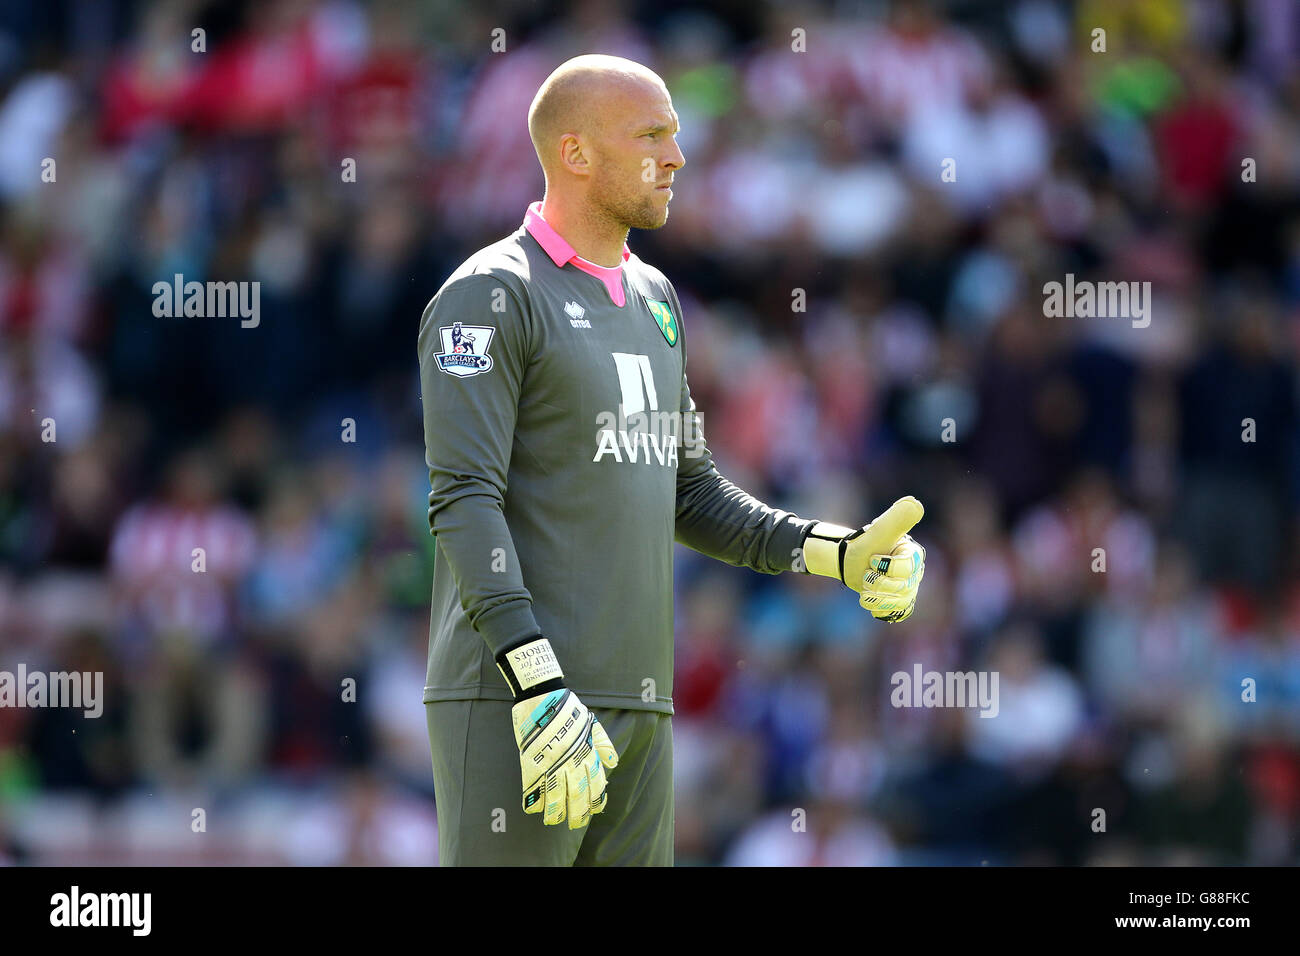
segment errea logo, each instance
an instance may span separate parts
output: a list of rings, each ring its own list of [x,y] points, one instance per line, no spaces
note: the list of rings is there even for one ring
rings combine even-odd
[[[573,328],[592,328],[591,322],[583,317],[585,314],[585,309],[580,305],[575,302],[570,301],[565,304],[564,309],[565,313],[570,317],[570,323]]]

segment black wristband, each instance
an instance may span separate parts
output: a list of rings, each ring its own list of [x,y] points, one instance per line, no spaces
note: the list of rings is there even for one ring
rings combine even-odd
[[[534,634],[508,645],[495,655],[495,662],[516,702],[564,688],[563,673],[548,641],[540,634]]]

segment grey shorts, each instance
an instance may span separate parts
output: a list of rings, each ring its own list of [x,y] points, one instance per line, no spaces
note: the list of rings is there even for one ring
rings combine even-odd
[[[673,865],[674,821],[671,717],[659,712],[591,707],[619,753],[619,766],[607,772],[608,800],[605,810],[593,816],[585,828],[570,831],[567,824],[544,826],[540,814],[525,814],[522,809],[522,785],[518,749],[513,736],[510,702],[493,700],[453,700],[425,704],[432,757],[439,840],[439,862],[441,866],[590,865]]]

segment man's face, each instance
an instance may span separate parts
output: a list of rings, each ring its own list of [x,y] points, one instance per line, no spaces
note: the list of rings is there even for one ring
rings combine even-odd
[[[671,192],[667,185],[686,161],[675,140],[680,125],[666,89],[661,84],[639,83],[613,98],[596,145],[590,192],[593,203],[616,221],[630,228],[657,229],[666,223]]]

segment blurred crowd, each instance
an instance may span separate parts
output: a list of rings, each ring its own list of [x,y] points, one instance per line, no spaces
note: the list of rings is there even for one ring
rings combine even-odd
[[[422,307],[465,255],[515,229],[543,185],[524,119],[538,85],[561,60],[586,51],[626,55],[659,71],[673,96],[685,159],[666,228],[630,236],[631,249],[674,281],[683,303],[689,379],[719,470],[768,504],[847,524],[864,523],[902,493],[921,498],[928,569],[916,615],[897,627],[875,624],[838,585],[801,575],[759,576],[678,548],[675,752],[678,864],[1300,864],[1300,429],[1295,355],[1300,342],[1300,7],[1291,0],[1017,0],[1010,2],[462,2],[46,0],[0,11],[0,667],[104,672],[105,712],[0,708],[0,863],[432,863],[438,849],[423,705],[431,556],[415,339]],[[185,279],[260,281],[262,322],[155,316],[153,284]],[[997,672],[1000,714],[892,706],[892,674],[923,670]],[[1077,279],[1151,282],[1151,319],[1045,317],[1043,283]]]

